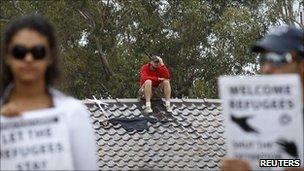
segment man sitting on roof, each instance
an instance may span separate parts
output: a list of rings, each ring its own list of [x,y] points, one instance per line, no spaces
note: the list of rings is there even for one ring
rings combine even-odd
[[[154,55],[151,59],[150,62],[142,66],[140,72],[140,93],[143,94],[146,101],[145,110],[143,110],[147,113],[152,113],[153,111],[151,107],[151,104],[152,88],[156,88],[159,86],[161,87],[164,93],[165,99],[165,105],[167,112],[172,112],[170,105],[171,88],[170,83],[170,76],[168,68],[167,68],[162,59],[158,56]]]

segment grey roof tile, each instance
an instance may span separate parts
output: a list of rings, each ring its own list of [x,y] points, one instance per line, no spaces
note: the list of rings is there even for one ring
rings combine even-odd
[[[103,101],[109,104],[105,109],[106,113],[102,113],[97,106],[88,101],[87,106],[91,114],[92,123],[96,133],[99,157],[99,166],[101,170],[217,170],[219,167],[219,162],[226,153],[225,140],[223,137],[224,129],[223,122],[224,118],[221,114],[221,108],[220,104],[216,99],[211,101],[199,99],[176,99],[172,100],[172,104],[173,112],[171,116],[177,120],[164,123],[158,122],[155,124],[148,123],[149,130],[127,132],[120,124],[114,125],[108,122],[108,118],[126,117],[129,118],[143,116],[142,111],[143,111],[142,104],[133,99],[118,99],[114,100],[108,99]],[[154,111],[159,112],[159,107]],[[162,110],[160,113],[165,114]],[[154,115],[158,117],[161,115]]]

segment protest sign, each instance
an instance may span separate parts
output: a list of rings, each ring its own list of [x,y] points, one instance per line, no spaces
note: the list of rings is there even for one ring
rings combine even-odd
[[[249,77],[235,76],[224,76],[219,78],[220,95],[222,102],[223,110],[223,114],[225,118],[225,136],[227,139],[227,157],[247,159],[253,169],[262,170],[264,166],[266,170],[274,169],[277,170],[283,167],[294,167],[303,166],[304,147],[303,142],[303,112],[302,91],[299,75],[286,74],[286,75],[253,76]],[[265,161],[260,159],[275,159]],[[293,159],[291,160],[280,160],[282,159]]]
[[[1,164],[1,170],[74,170],[73,165],[72,156],[68,132],[67,125],[65,122],[65,116],[60,111],[48,109],[25,114],[19,117],[13,118],[7,118],[1,117],[1,128],[0,132],[1,150],[0,156]]]

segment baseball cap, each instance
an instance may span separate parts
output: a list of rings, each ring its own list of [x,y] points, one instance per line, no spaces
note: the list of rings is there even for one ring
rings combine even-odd
[[[275,28],[272,30],[266,35],[261,39],[256,42],[252,47],[252,51],[255,52],[261,52],[265,50],[274,52],[282,54],[292,51],[296,51],[300,53],[303,59],[304,59],[304,30],[300,28],[297,28],[293,26],[282,26]]]

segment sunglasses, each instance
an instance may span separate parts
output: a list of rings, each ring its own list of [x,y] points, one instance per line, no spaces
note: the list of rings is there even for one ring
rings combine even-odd
[[[46,56],[46,48],[42,45],[38,45],[31,48],[27,48],[24,46],[20,45],[16,45],[12,48],[11,52],[12,56],[16,59],[23,60],[28,53],[30,52],[35,60],[40,60],[45,58]]]
[[[293,60],[292,55],[290,53],[282,54],[276,53],[270,52],[272,53],[267,53],[259,55],[259,57],[258,57],[260,65],[262,65],[267,62],[269,62],[272,66],[276,67],[280,67],[287,64],[292,62]]]

